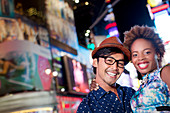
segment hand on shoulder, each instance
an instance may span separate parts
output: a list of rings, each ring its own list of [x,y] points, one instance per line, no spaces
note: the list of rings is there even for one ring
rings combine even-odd
[[[90,88],[91,92],[92,90],[96,90],[95,91],[99,89],[99,87],[98,82],[97,84],[95,77],[92,81],[91,85],[90,83]]]

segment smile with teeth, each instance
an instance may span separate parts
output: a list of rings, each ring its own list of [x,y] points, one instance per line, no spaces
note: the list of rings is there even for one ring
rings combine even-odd
[[[143,69],[146,68],[147,68],[148,64],[149,63],[142,63],[138,64],[139,68]]]
[[[108,75],[112,77],[116,76],[117,74],[109,72],[107,72]]]

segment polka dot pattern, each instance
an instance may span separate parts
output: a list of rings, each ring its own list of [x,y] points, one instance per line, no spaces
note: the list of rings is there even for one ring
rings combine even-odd
[[[91,91],[83,100],[80,104],[78,108],[77,113],[132,113],[132,111],[130,105],[130,100],[135,91],[131,88],[127,87],[123,87],[117,84],[116,86],[117,88],[118,93],[120,100],[117,97],[114,93],[110,91],[106,92],[105,90],[100,87],[99,88],[97,91]]]

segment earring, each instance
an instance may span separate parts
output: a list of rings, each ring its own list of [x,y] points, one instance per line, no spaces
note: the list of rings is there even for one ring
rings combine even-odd
[[[159,56],[155,55],[155,59],[158,59],[158,57]]]

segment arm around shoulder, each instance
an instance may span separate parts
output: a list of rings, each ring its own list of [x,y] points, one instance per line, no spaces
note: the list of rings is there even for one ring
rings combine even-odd
[[[166,66],[162,68],[161,75],[162,80],[167,84],[169,89],[170,89],[170,64],[166,65]]]

